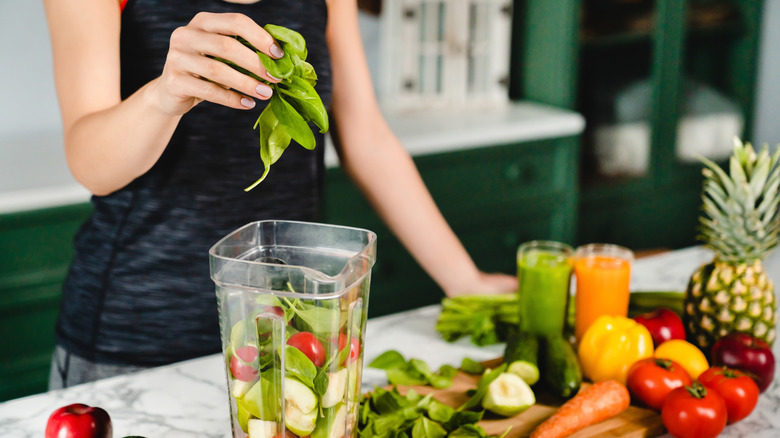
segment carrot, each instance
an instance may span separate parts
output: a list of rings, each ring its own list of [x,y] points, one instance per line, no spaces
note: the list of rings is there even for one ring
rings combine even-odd
[[[607,380],[593,384],[562,405],[555,413],[536,428],[529,438],[561,438],[572,434],[584,428],[618,415],[627,409],[630,403],[630,395],[625,386],[614,380]]]

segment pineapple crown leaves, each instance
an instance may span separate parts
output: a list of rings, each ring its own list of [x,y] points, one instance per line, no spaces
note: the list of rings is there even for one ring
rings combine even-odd
[[[778,212],[780,181],[780,147],[771,157],[766,144],[757,155],[750,143],[743,144],[739,139],[735,139],[734,151],[729,161],[729,175],[719,165],[703,157],[699,158],[704,164],[703,174],[705,178],[702,201],[704,214],[700,219],[699,239],[715,252],[720,260],[740,263],[763,258],[776,246],[780,229],[780,216]]]

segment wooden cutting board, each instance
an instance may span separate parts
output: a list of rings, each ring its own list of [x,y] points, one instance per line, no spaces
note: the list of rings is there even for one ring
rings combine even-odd
[[[632,405],[619,416],[591,426],[570,436],[574,438],[605,437],[627,437],[631,438],[648,437],[656,437],[666,433],[660,415],[651,410]],[[535,391],[537,403],[524,412],[516,416],[508,418],[493,415],[487,412],[479,424],[484,428],[488,435],[501,436],[510,426],[512,427],[506,437],[513,438],[528,437],[534,428],[554,413],[562,405],[560,401],[551,396]],[[403,394],[411,388],[421,394],[426,395],[432,392],[435,399],[452,407],[457,407],[468,401],[467,390],[475,388],[480,377],[459,372],[453,380],[452,386],[446,389],[437,389],[427,386],[398,386],[399,391]],[[484,363],[488,367],[495,367],[501,363],[500,359]],[[583,389],[589,385],[584,382]]]

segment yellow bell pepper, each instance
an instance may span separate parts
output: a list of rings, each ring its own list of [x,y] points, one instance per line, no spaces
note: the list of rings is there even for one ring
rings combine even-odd
[[[639,360],[653,356],[653,343],[652,338],[647,328],[631,319],[626,317],[616,316],[601,316],[587,329],[580,342],[578,349],[578,354],[582,368],[583,374],[593,382],[614,379],[625,385],[629,368]]]

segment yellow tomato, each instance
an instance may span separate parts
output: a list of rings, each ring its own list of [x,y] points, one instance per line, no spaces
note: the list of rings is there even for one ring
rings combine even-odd
[[[688,373],[692,379],[696,379],[703,372],[709,368],[709,364],[705,355],[694,345],[686,341],[678,339],[672,339],[664,342],[655,349],[654,357],[673,360],[682,366]]]

